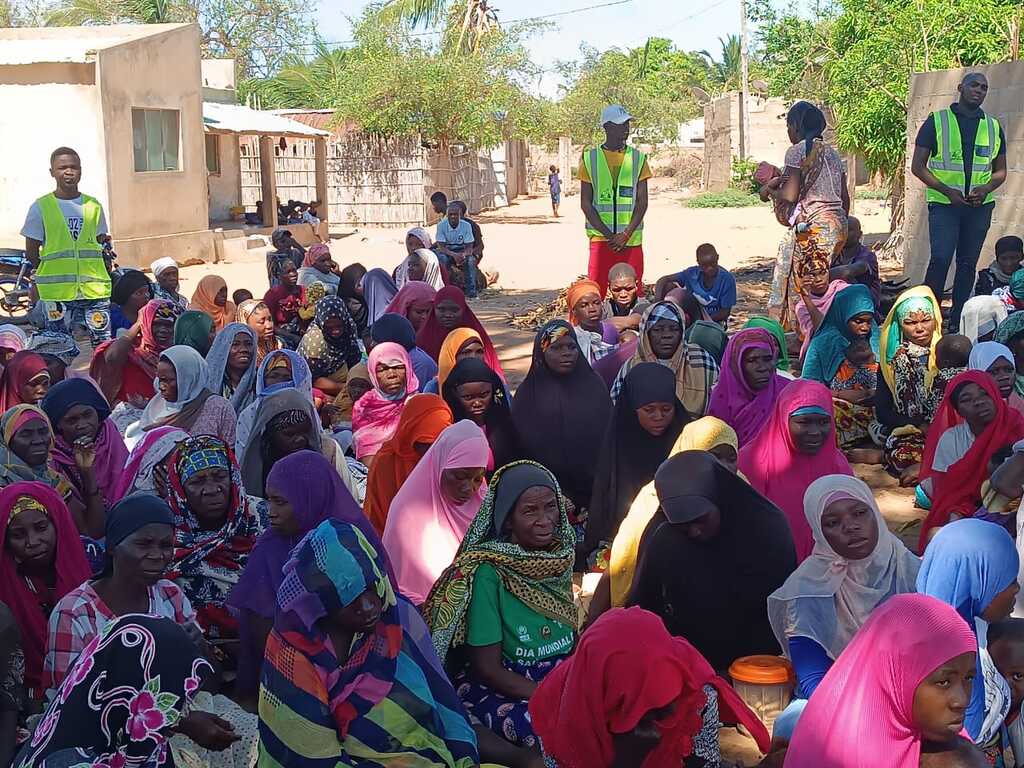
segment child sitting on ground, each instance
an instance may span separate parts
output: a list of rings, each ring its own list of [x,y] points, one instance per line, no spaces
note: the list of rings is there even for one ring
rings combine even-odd
[[[1024,243],[1019,236],[1007,235],[996,241],[995,248],[995,258],[989,266],[979,271],[974,291],[974,295],[992,295],[996,289],[1009,287],[1013,273],[1021,267],[1024,260]]]
[[[872,398],[876,387],[879,366],[868,339],[857,339],[850,343],[844,354],[844,359],[837,372],[831,388],[836,396],[851,402],[861,402]],[[871,394],[858,396],[856,398],[844,397],[841,393],[868,392]]]
[[[992,624],[988,627],[987,638],[987,652],[989,659],[983,659],[983,664],[990,660],[1008,684],[1010,695],[1009,713],[1005,720],[1009,744],[1014,756],[1013,762],[1006,762],[1007,768],[1024,765],[1024,717],[1022,717],[1022,703],[1024,703],[1024,619],[1010,618]]]
[[[947,384],[956,376],[967,369],[972,343],[968,337],[958,334],[951,334],[943,337],[937,344],[935,350],[938,370],[934,379],[928,396],[927,411],[929,420],[936,414],[944,396]]]
[[[1020,497],[1012,499],[1000,493],[991,487],[991,479],[986,479],[981,486],[982,504],[973,516],[1006,527],[1011,536],[1016,536],[1016,514],[1021,500]],[[1013,455],[1013,445],[1005,445],[992,455],[988,467],[989,478],[1003,463]]]

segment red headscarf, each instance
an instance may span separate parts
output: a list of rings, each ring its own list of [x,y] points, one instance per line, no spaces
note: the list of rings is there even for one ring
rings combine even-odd
[[[12,356],[0,375],[0,404],[5,411],[24,402],[20,393],[21,388],[42,372],[49,375],[45,360],[39,354],[29,351],[19,351]]]
[[[436,317],[436,306],[446,300],[456,303],[462,310],[462,315],[457,327],[465,327],[474,329],[479,333],[485,349],[484,361],[504,382],[505,378],[496,350],[483,325],[468,306],[464,292],[456,286],[446,286],[437,292],[433,302],[434,308],[417,335],[417,345],[437,362],[442,345],[450,330],[441,326]]]
[[[385,313],[393,313],[398,314],[409,319],[409,311],[412,305],[419,302],[425,302],[432,303],[437,292],[430,284],[422,281],[409,281],[400,288],[398,292],[386,308]]]
[[[165,321],[173,324],[181,313],[180,308],[169,300],[152,299],[139,312],[140,334],[129,354],[128,362],[117,372],[107,370],[105,355],[113,340],[101,343],[94,351],[89,372],[92,378],[103,385],[105,379],[117,378],[120,383],[112,402],[117,403],[135,395],[148,399],[155,395],[153,383],[160,354],[166,349],[157,344],[153,331],[154,321]]]
[[[40,600],[41,595],[29,587],[25,577],[18,572],[16,564],[6,547],[7,532],[15,502],[22,496],[28,496],[41,504],[45,509],[55,529],[54,575],[53,602],[57,601],[89,579],[91,572],[77,528],[61,496],[44,482],[22,481],[11,484],[0,490],[0,584],[0,598],[11,610],[20,629],[26,664],[26,685],[34,689],[38,698],[42,694],[41,683],[44,651],[46,647],[48,612],[44,613]]]
[[[656,723],[662,738],[642,763],[644,768],[678,765],[693,752],[693,740],[702,728],[702,711],[708,700],[703,687],[710,684],[716,691],[722,721],[742,723],[754,737],[761,751],[767,753],[771,739],[763,724],[725,680],[718,676],[708,662],[687,640],[671,636],[658,616],[639,607],[613,609],[603,614],[583,635],[574,654],[545,677],[529,700],[529,710],[534,731],[543,741],[545,752],[564,768],[607,768],[614,760],[613,734],[631,732],[648,712],[674,704],[674,711]]]
[[[991,375],[984,371],[966,371],[957,375],[946,385],[944,397],[935,418],[929,427],[921,467],[920,479],[932,478],[932,507],[922,525],[919,541],[919,551],[923,553],[928,540],[928,532],[933,528],[948,523],[950,514],[954,512],[964,517],[972,517],[978,508],[981,484],[989,477],[988,465],[992,455],[1005,446],[1024,438],[1024,415],[1009,407],[1000,394]],[[944,472],[932,471],[937,444],[946,430],[964,421],[954,406],[953,393],[964,383],[974,383],[981,387],[994,402],[996,410],[995,418],[976,439],[965,455]]]
[[[854,474],[845,456],[840,452],[831,434],[816,455],[805,455],[797,450],[789,428],[789,417],[798,410],[811,407],[823,410],[834,423],[833,407],[830,389],[817,382],[799,379],[790,383],[779,395],[769,418],[751,441],[740,449],[737,468],[747,477],[751,486],[781,509],[789,522],[797,552],[798,564],[810,556],[815,541],[804,513],[804,493],[812,482],[825,475],[838,474],[850,476]]]

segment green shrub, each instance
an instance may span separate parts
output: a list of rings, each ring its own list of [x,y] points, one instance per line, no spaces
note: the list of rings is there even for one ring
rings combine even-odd
[[[733,158],[731,165],[731,179],[730,186],[740,191],[756,194],[759,193],[761,185],[756,182],[753,177],[758,165],[757,161],[749,159]]]
[[[730,188],[722,192],[705,192],[683,201],[686,208],[731,208],[748,207],[764,205],[758,195],[736,189]]]
[[[861,189],[857,189],[855,193],[855,199],[860,200],[878,200],[885,201],[889,199],[891,194],[888,189],[865,188]]]

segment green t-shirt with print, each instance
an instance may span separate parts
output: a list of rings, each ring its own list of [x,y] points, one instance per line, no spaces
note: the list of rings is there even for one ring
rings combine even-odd
[[[472,595],[467,616],[467,643],[471,646],[485,646],[500,643],[503,656],[508,660],[529,663],[566,655],[572,651],[576,633],[572,627],[544,616],[533,610],[506,589],[493,566],[485,563],[479,566],[474,577]]]

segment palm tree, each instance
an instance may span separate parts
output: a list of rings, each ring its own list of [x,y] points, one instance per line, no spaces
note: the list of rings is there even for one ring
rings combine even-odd
[[[731,35],[719,39],[721,50],[718,62],[706,49],[697,53],[706,58],[710,66],[714,84],[721,93],[739,89],[741,85],[741,43],[738,35]]]
[[[498,28],[497,11],[487,0],[465,0],[465,10],[452,11],[461,16],[459,37],[454,49],[456,53],[476,52],[483,38],[488,34]],[[413,27],[432,27],[442,23],[449,17],[449,6],[447,0],[387,0],[382,7],[382,13],[406,21]]]
[[[64,0],[46,16],[46,24],[53,26],[76,26],[98,24],[137,23],[161,23],[182,20],[187,17],[183,4],[170,0]]]
[[[304,57],[298,56],[285,63],[273,77],[255,83],[254,94],[259,97],[264,107],[277,108],[304,107],[309,108],[331,108],[335,106],[336,94],[343,90],[346,71],[346,51],[342,49],[331,49],[321,41],[317,41],[314,57],[307,62]]]

